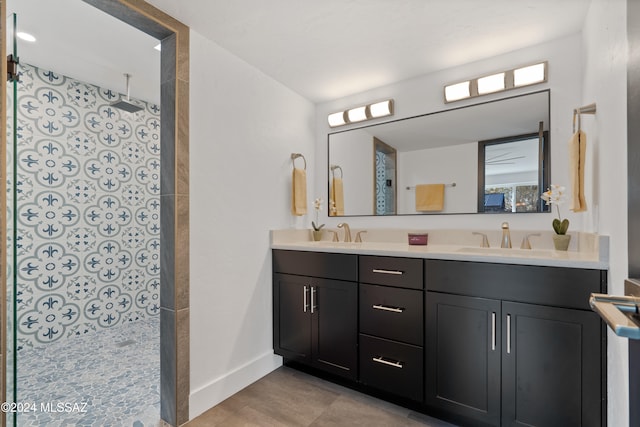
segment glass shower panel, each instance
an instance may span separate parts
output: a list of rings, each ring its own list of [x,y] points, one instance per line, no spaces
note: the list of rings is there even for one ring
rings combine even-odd
[[[6,83],[6,128],[7,134],[5,156],[5,175],[2,180],[6,182],[6,203],[1,234],[5,235],[6,249],[5,257],[2,261],[3,287],[4,298],[2,318],[4,319],[2,332],[7,337],[2,346],[3,362],[2,368],[4,379],[4,402],[17,403],[16,388],[16,341],[15,318],[16,312],[15,299],[16,291],[15,262],[16,258],[15,247],[15,200],[15,173],[14,156],[17,139],[16,125],[17,117],[16,101],[17,97],[17,80],[9,77]],[[10,14],[7,19],[6,38],[6,52],[14,61],[18,57],[16,32],[17,24],[17,14]],[[3,411],[7,426],[15,426],[17,420],[12,410]]]

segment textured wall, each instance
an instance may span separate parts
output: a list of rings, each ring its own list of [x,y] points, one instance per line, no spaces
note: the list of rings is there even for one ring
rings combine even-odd
[[[124,95],[23,63],[17,99],[17,216],[18,242],[17,265],[18,337],[19,347],[36,346],[155,315],[159,313],[160,231],[160,106],[135,100],[144,109],[136,113],[128,113],[108,106]]]

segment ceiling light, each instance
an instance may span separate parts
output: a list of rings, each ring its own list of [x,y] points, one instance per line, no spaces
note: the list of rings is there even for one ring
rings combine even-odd
[[[369,111],[371,118],[377,118],[387,116],[392,114],[393,110],[393,100],[388,100],[380,102],[374,103],[369,105]]]
[[[470,81],[463,82],[447,86],[445,86],[445,102],[451,102],[471,97],[470,86]]]
[[[22,32],[17,32],[16,35],[18,38],[24,41],[31,42],[35,42],[36,40],[35,36],[32,35],[28,33]]]
[[[351,109],[347,111],[347,116],[350,123],[356,122],[363,121],[367,119],[366,110],[366,106],[361,106],[363,107],[358,107]]]
[[[352,108],[348,110],[333,113],[328,115],[327,119],[330,127],[334,127],[382,117],[389,116],[394,114],[394,103],[393,99],[388,99],[390,100],[381,101],[357,107]]]
[[[495,92],[505,90],[505,73],[503,72],[477,79],[478,95],[482,95]]]
[[[543,82],[547,79],[545,77],[546,63],[541,63],[516,69],[513,71],[514,75],[514,87],[523,86]]]
[[[328,123],[330,127],[334,127],[343,125],[347,124],[347,121],[345,120],[345,116],[344,112],[336,112],[338,113],[333,113],[328,116]]]

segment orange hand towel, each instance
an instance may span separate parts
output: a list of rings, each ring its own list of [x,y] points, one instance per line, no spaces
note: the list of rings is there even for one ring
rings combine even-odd
[[[334,209],[331,215],[334,216],[344,216],[344,199],[343,182],[341,178],[333,178],[332,183],[332,200],[334,204]]]
[[[306,177],[306,171],[303,169],[294,168],[292,174],[292,200],[291,211],[293,215],[300,216],[307,214],[307,200]]]
[[[417,212],[440,211],[444,209],[444,192],[445,184],[422,184],[415,187],[415,208]]]
[[[586,211],[587,207],[584,192],[584,184],[586,145],[586,135],[583,131],[579,130],[572,137],[569,143],[569,154],[571,183],[572,191],[571,189],[572,200],[570,209],[576,212]]]

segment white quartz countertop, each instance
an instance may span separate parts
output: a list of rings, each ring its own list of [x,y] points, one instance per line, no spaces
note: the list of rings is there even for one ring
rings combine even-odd
[[[335,242],[328,240],[312,241],[306,236],[310,233],[306,230],[273,230],[271,237],[271,248],[275,249],[370,255],[481,262],[492,263],[549,266],[608,270],[608,236],[597,236],[595,240],[587,236],[576,236],[576,240],[582,239],[590,244],[577,242],[573,250],[563,251],[557,251],[551,247],[527,249],[491,247],[487,248],[481,248],[478,242],[466,242],[444,243],[440,235],[432,245],[431,235],[427,246],[410,245],[396,241],[365,241],[360,243],[346,242]]]

